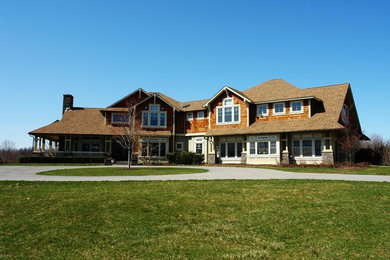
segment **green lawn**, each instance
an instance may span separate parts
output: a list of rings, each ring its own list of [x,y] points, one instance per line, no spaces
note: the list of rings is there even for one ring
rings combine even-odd
[[[173,167],[137,168],[115,167],[107,167],[103,168],[89,168],[71,169],[55,170],[38,173],[38,174],[45,175],[71,176],[133,176],[156,175],[164,175],[183,174],[187,174],[208,172],[208,170],[199,168],[173,168]]]
[[[245,167],[258,168],[273,169],[277,170],[293,172],[312,173],[325,173],[348,174],[372,175],[390,175],[390,166],[379,166],[357,167],[325,167],[317,166],[319,167],[305,166],[267,166],[263,165],[259,166],[253,165],[227,165],[233,167]],[[228,166],[226,165],[219,165],[222,166]]]
[[[105,164],[101,163],[11,163],[7,164],[0,164],[0,166],[102,166]]]
[[[335,258],[390,259],[390,184],[384,183],[289,180],[266,180],[262,181],[186,181],[144,182],[0,182],[0,258],[81,258],[184,259],[211,259],[306,258]]]

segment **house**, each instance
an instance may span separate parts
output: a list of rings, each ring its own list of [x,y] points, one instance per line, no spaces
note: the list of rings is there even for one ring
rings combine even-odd
[[[136,127],[139,131],[139,139],[134,150],[134,156],[141,162],[146,158],[154,160],[166,161],[167,154],[183,150],[205,154],[205,163],[255,164],[305,163],[309,164],[326,163],[332,164],[344,158],[338,140],[343,137],[343,128],[353,126],[363,139],[366,138],[362,133],[350,85],[346,83],[305,89],[301,89],[281,79],[273,79],[243,91],[240,91],[228,86],[223,87],[209,99],[185,102],[178,101],[159,92],[148,92],[142,89],[138,89],[106,108],[92,108],[74,107],[72,95],[64,95],[62,119],[30,132],[34,140],[33,150],[38,156],[46,153],[69,156],[104,156],[108,154],[118,160],[125,160],[128,154],[115,140],[116,131],[128,120],[134,120]],[[135,109],[134,118],[130,119],[127,115],[129,106]]]

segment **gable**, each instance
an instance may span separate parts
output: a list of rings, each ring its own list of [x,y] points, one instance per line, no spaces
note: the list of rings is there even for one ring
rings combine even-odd
[[[140,88],[126,96],[108,107],[128,107],[133,106],[140,102],[142,100],[148,97],[149,95],[147,92]]]

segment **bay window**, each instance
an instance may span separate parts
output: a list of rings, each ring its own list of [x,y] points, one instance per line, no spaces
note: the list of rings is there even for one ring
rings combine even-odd
[[[322,155],[322,140],[320,139],[304,139],[300,140],[293,140],[293,153],[294,157],[321,157]]]
[[[255,157],[258,156],[263,157],[261,156],[277,155],[279,150],[277,144],[279,143],[276,136],[250,136],[248,144],[249,156]]]
[[[220,157],[223,158],[241,158],[242,150],[242,142],[232,142],[226,143],[224,142],[220,144]]]

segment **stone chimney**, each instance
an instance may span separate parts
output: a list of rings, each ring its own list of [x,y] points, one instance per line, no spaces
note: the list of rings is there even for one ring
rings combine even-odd
[[[63,97],[63,108],[62,113],[63,115],[65,111],[69,109],[72,109],[73,107],[73,99],[74,99],[72,95],[68,94],[64,94]]]

